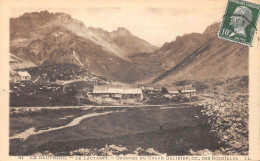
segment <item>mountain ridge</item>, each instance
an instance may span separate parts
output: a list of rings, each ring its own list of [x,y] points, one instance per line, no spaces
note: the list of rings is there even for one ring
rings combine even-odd
[[[63,27],[69,31],[74,33],[78,36],[83,37],[92,41],[98,45],[100,45],[107,50],[112,53],[122,58],[126,58],[130,55],[140,52],[150,52],[155,50],[159,47],[154,46],[143,40],[131,34],[126,28],[120,27],[118,29],[111,32],[106,31],[100,28],[86,27],[83,22],[72,18],[71,16],[65,13],[50,13],[46,11],[26,13],[17,18],[10,18],[10,31],[11,29],[10,36],[12,41],[16,37],[26,37],[35,36],[28,33],[38,29],[44,30],[48,33],[51,28],[59,27]],[[128,46],[124,51],[120,48],[122,44],[117,44],[120,42],[113,42],[114,39],[121,36],[125,36],[125,38],[130,37],[128,42],[136,45],[133,47],[137,49],[129,52],[130,46]],[[115,50],[118,50],[116,54]],[[145,45],[144,47],[141,45]],[[124,35],[121,34],[124,33]]]
[[[86,68],[96,74],[104,77],[113,81],[119,81],[129,83],[139,83],[166,84],[181,80],[190,79],[222,78],[239,75],[248,75],[248,48],[236,43],[228,42],[217,37],[217,33],[221,23],[215,23],[208,26],[202,34],[198,33],[191,33],[179,36],[174,41],[164,43],[162,47],[158,48],[139,38],[131,34],[131,32],[125,28],[121,27],[113,31],[109,32],[101,28],[86,27],[82,22],[74,19],[69,15],[65,13],[50,13],[46,11],[39,12],[27,13],[17,18],[10,18],[10,52],[14,55],[26,61],[30,61],[37,65],[50,65],[68,62]]]
[[[217,34],[220,24],[221,23],[216,23],[207,27],[205,31],[196,37],[205,37],[199,44],[198,48],[186,54],[186,56],[177,60],[180,60],[166,71],[152,80],[150,84],[165,84],[172,83],[176,81],[185,80],[199,80],[211,78],[228,78],[236,76],[243,76],[248,75],[248,62],[249,48],[240,44],[235,43],[226,41],[218,38]],[[177,38],[176,41],[171,43],[172,47],[178,40]],[[178,56],[173,57],[178,58]]]
[[[70,15],[63,13],[50,13],[47,11],[40,12],[26,13],[19,17],[10,19],[10,52],[15,55],[28,61],[30,61],[37,65],[50,65],[60,63],[70,62],[81,66],[81,63],[90,70],[109,79],[119,81],[132,82],[143,77],[140,70],[139,72],[132,64],[128,57],[133,53],[146,51],[149,52],[158,48],[131,34],[128,30],[121,28],[115,31],[109,32],[99,28],[88,28],[80,21],[73,19]],[[130,76],[135,74],[135,77]],[[121,38],[122,34],[124,38]]]

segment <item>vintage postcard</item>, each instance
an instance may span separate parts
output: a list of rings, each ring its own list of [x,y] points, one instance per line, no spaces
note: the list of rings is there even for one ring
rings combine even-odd
[[[142,0],[138,1],[114,0],[82,1],[62,0],[52,1],[12,0],[14,1],[1,0],[0,5],[0,25],[1,76],[0,81],[1,89],[1,118],[0,160],[19,160],[23,161],[44,160],[108,160],[112,161],[127,160],[144,160],[195,161],[210,160],[214,161],[227,160],[260,160],[260,128],[260,72],[259,21],[258,23],[260,1],[256,0],[245,1],[239,0],[174,0]]]

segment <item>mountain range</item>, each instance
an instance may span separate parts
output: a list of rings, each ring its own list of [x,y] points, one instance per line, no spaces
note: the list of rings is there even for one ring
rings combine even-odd
[[[224,40],[217,37],[217,33],[220,25],[220,23],[216,23],[211,25],[201,34],[194,33],[190,34],[183,35],[182,37],[177,37],[176,40],[170,43],[166,43],[157,51],[150,54],[160,55],[160,62],[164,62],[164,68],[167,70],[154,78],[151,82],[153,84],[164,84],[171,83],[182,80],[201,80],[213,78],[218,79],[222,78],[226,79],[231,77],[240,76],[248,76],[249,48],[245,46],[235,43]]]
[[[37,65],[51,65],[61,63],[68,63],[68,62],[82,66],[99,75],[101,75],[111,80],[130,82],[135,81],[142,77],[142,72],[132,65],[131,61],[128,57],[139,52],[151,52],[159,48],[133,35],[127,30],[124,28],[119,28],[115,31],[109,32],[99,28],[88,28],[81,22],[72,18],[70,15],[63,13],[50,13],[47,11],[26,13],[19,17],[10,19],[10,52],[15,55],[25,60],[30,61]]]
[[[116,31],[109,32],[100,28],[86,27],[82,22],[72,18],[71,16],[65,13],[50,13],[46,11],[39,12],[25,13],[19,17],[10,19],[10,53],[14,56],[37,66],[48,65],[52,65],[62,63],[69,63],[84,67],[96,74],[105,77],[110,80],[133,83],[169,84],[175,81],[188,79],[197,80],[211,78],[224,78],[241,75],[248,75],[248,47],[238,44],[219,39],[217,33],[220,23],[216,23],[209,26],[202,34],[196,33],[187,34],[177,37],[175,41],[167,42],[161,47],[157,47],[134,35],[126,29],[120,26]]]

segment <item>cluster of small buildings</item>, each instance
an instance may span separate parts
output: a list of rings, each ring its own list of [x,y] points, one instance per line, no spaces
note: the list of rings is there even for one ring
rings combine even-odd
[[[14,72],[10,72],[10,81],[14,82],[29,81],[31,80],[31,75],[26,71],[12,71]]]
[[[176,86],[166,87],[162,87],[162,92],[167,93],[173,96],[180,94],[184,94],[183,95],[191,97],[192,96],[196,95],[196,90],[193,86],[192,88],[192,85],[184,85],[182,86]]]
[[[124,103],[135,103],[142,102],[142,101],[144,97],[143,92],[149,90],[147,91],[151,91],[159,93],[163,93],[169,95],[172,97],[179,95],[184,95],[187,97],[191,97],[195,95],[196,95],[196,89],[190,85],[177,86],[153,87],[143,87],[145,86],[139,87],[127,85],[118,84],[116,85],[94,85],[93,90],[92,92],[88,93],[89,94],[92,101],[99,102],[96,100],[99,100],[101,104],[107,100],[113,101],[117,103],[123,104]],[[32,79],[30,74],[26,71],[14,71],[10,73],[10,81],[15,82],[29,81]]]
[[[92,98],[97,100],[98,98],[101,103],[107,101],[105,100],[115,101],[118,103],[140,102],[142,101],[144,97],[142,92],[148,88],[130,86],[124,85],[126,86],[114,85],[94,85],[92,94],[90,92],[91,98]],[[184,85],[186,86],[164,87],[160,87],[160,89],[156,88],[155,89],[154,91],[163,93],[171,95],[171,96],[184,95],[188,97],[192,97],[192,96],[196,95],[196,89],[190,85]],[[151,88],[153,91],[153,88],[149,87],[148,86],[149,90]]]

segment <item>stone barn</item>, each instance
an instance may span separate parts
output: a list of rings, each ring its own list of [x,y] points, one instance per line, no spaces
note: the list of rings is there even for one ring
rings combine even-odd
[[[189,97],[196,95],[196,90],[193,86],[192,88],[192,85],[186,85],[182,86],[181,94],[182,93],[187,96],[191,96]]]
[[[192,85],[185,85],[181,86],[179,86],[167,87],[163,88],[166,89],[166,90],[169,94],[174,95],[183,94],[183,95],[191,97],[192,96],[196,95],[196,90],[193,86],[192,88]]]
[[[26,71],[16,71],[18,72],[13,72],[10,76],[12,81],[14,82],[25,81],[30,81],[31,79],[31,75]]]
[[[98,97],[102,99],[104,99],[109,98],[114,100],[118,100],[118,102],[122,103],[139,102],[143,100],[143,94],[141,88],[126,86],[108,85],[94,85],[93,91],[92,93],[93,97]]]
[[[181,86],[175,86],[173,87],[164,87],[163,89],[164,93],[168,93],[172,95],[176,95],[181,93],[181,88],[182,90]]]

